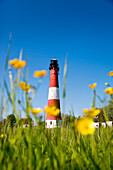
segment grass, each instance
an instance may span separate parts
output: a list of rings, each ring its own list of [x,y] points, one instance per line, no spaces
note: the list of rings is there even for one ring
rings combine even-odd
[[[62,123],[62,127],[53,129],[46,129],[44,124],[40,123],[35,127],[30,126],[29,128],[23,128],[19,123],[19,115],[17,115],[17,112],[22,109],[26,114],[29,118],[29,108],[32,104],[32,100],[34,96],[36,90],[32,85],[33,92],[30,101],[28,93],[26,92],[23,100],[23,95],[22,97],[22,101],[24,100],[26,104],[26,108],[21,104],[24,102],[19,101],[17,106],[16,100],[20,98],[15,95],[18,90],[18,84],[20,80],[20,76],[22,76],[23,80],[27,82],[28,78],[28,71],[26,66],[26,76],[24,77],[22,70],[18,71],[15,80],[13,80],[12,71],[10,67],[9,71],[11,87],[11,90],[9,90],[8,85],[5,79],[7,64],[8,66],[9,54],[11,41],[10,39],[8,50],[4,71],[3,78],[3,82],[1,90],[1,106],[0,110],[2,115],[4,105],[10,103],[12,107],[13,113],[17,118],[17,127],[10,127],[10,123],[0,127],[0,169],[17,169],[15,170],[22,169],[28,169],[32,170],[33,169],[41,170],[46,169],[50,170],[53,169],[60,169],[64,170],[71,169],[71,170],[76,169],[103,169],[101,170],[108,169],[113,169],[113,128],[104,128],[101,126],[98,130],[97,128],[93,135],[82,136],[77,130],[75,126],[75,121],[73,118],[66,126],[65,122],[65,118],[63,118]],[[64,83],[63,96],[65,100],[66,75],[67,69],[67,58],[65,63],[64,79]],[[95,94],[93,102],[95,104]],[[8,97],[5,99],[6,95]]]
[[[4,137],[0,139],[0,169],[112,169],[113,167],[113,129],[108,127],[104,129],[104,128],[97,129],[94,135],[90,135],[84,136],[80,135],[78,131],[76,130],[74,126],[69,126],[60,128],[52,129],[45,129],[45,127],[40,125],[34,128],[31,128],[24,129],[19,126],[16,128],[12,129],[9,127],[2,129],[2,133],[4,134]]]

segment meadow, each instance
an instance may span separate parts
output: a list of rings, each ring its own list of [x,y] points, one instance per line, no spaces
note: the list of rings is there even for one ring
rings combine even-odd
[[[95,107],[95,100],[97,96],[95,88],[96,84],[89,86],[93,90],[94,96],[92,106],[92,108],[88,110],[84,110],[84,117],[77,119],[72,115],[69,116],[70,120],[66,122],[65,113],[62,119],[62,127],[60,128],[49,129],[45,128],[45,123],[40,121],[41,120],[37,118],[37,114],[42,112],[42,108],[32,108],[32,99],[34,98],[37,88],[27,83],[28,76],[27,65],[27,57],[25,61],[22,60],[22,53],[21,51],[19,59],[16,59],[9,61],[9,57],[11,41],[10,39],[4,70],[3,79],[1,89],[1,105],[0,111],[3,115],[4,110],[9,102],[13,110],[12,112],[16,118],[16,125],[11,125],[10,121],[0,125],[0,169],[31,169],[29,170],[35,169],[39,170],[46,169],[50,170],[53,169],[93,169],[113,169],[113,128],[108,127],[104,128],[102,125],[99,129],[94,129],[93,122],[94,116],[98,115],[101,111]],[[25,112],[28,119],[30,118],[30,111],[35,118],[38,126],[33,126],[29,120],[29,128],[23,128],[23,125],[20,123],[18,114],[21,109]],[[66,78],[67,64],[67,60],[66,60],[64,72],[64,85],[63,96],[65,101]],[[44,70],[40,72],[38,71],[35,72],[34,77],[41,77],[46,76],[46,71]],[[111,97],[111,105],[113,98],[113,91],[112,87],[108,87],[105,92]],[[20,87],[24,92],[24,97],[21,99],[16,96],[17,92]],[[5,77],[7,68],[8,67],[11,90],[9,88]],[[103,112],[106,120],[108,119],[108,115],[105,107],[103,107]],[[56,110],[52,108],[48,108],[46,107],[47,114],[52,109],[56,115]],[[17,76],[13,77],[12,70],[16,69],[16,75]],[[22,99],[25,102],[25,106],[22,105]],[[24,81],[20,81],[20,77],[21,75]],[[25,69],[25,74],[24,76],[23,69]],[[31,96],[28,95],[31,90]],[[18,104],[16,101],[18,100]]]
[[[70,125],[66,127],[62,126],[62,128],[51,129],[47,129],[43,126],[37,126],[36,128],[32,128],[24,129],[20,126],[13,130],[9,128],[5,129],[5,128],[1,130],[4,135],[0,140],[0,169],[112,169],[113,167],[112,160],[113,162],[113,130],[110,128],[105,129],[103,127],[96,131],[94,135],[81,136],[75,128],[75,127]]]

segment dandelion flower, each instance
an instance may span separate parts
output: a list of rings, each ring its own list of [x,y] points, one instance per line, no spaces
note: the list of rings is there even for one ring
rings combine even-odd
[[[30,108],[30,111],[34,114],[38,114],[43,112],[44,111],[40,108]]]
[[[80,119],[77,121],[77,126],[76,126],[78,131],[83,135],[93,134],[95,132],[95,128],[93,120],[87,117],[84,117]]]
[[[26,64],[26,62],[15,58],[15,59],[9,61],[9,64],[15,68],[18,69],[23,68]]]
[[[107,94],[112,95],[113,93],[113,87],[109,87],[107,88],[103,91]]]
[[[3,138],[4,136],[2,133],[0,137]]]
[[[30,85],[25,82],[20,82],[19,85],[23,91],[28,92],[30,92],[30,89],[31,85]]]
[[[37,77],[35,78],[46,76],[47,73],[46,70],[41,70],[43,71],[35,71],[34,73],[34,77]]]
[[[95,83],[87,86],[91,87],[90,88],[94,89],[96,87],[97,83]]]
[[[113,71],[112,71],[108,73],[109,76],[113,76]]]
[[[90,109],[84,109],[83,112],[89,116],[95,117],[96,116],[101,112],[101,109],[98,109],[93,107]]]

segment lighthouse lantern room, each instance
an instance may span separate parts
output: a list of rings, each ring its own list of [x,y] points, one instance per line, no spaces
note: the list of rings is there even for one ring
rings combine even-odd
[[[56,108],[60,109],[60,105],[59,90],[58,75],[59,70],[58,61],[54,58],[55,59],[51,60],[50,67],[49,66],[50,74],[50,78],[49,89],[48,102],[48,106],[54,105]],[[54,115],[48,115],[47,113],[46,123],[46,127],[49,128],[54,128],[58,126],[59,127],[61,127],[61,121],[62,123],[61,115],[61,111],[57,117]]]

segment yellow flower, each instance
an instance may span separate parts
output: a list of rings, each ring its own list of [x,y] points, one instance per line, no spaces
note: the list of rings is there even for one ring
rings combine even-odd
[[[0,137],[3,138],[4,136],[2,133]]]
[[[88,110],[89,109],[84,109],[83,112],[89,116],[95,117],[96,116],[101,112],[101,109],[97,109],[93,107],[92,108]]]
[[[15,68],[18,69],[23,68],[26,64],[26,62],[15,58],[15,59],[9,61],[9,64]]]
[[[34,77],[41,77],[46,76],[47,73],[46,70],[41,70],[43,71],[35,71],[34,73]]]
[[[78,131],[83,135],[92,134],[94,133],[95,129],[94,123],[93,120],[87,117],[84,117],[80,119],[77,121],[77,126],[76,126]]]
[[[47,113],[51,112],[50,111],[50,107],[48,106],[46,106],[44,111]]]
[[[57,108],[55,111],[56,112],[53,112],[54,117],[55,116],[58,116],[60,112],[60,109]]]
[[[19,85],[23,91],[28,92],[30,92],[30,87],[32,87],[25,82],[20,82]]]
[[[96,87],[97,83],[96,83],[89,85],[90,88],[94,89]]]
[[[113,71],[112,71],[108,73],[109,76],[113,76]]]
[[[38,114],[44,111],[40,108],[30,108],[30,111],[34,114]]]
[[[60,112],[60,109],[58,108],[55,107],[57,106],[51,105],[50,106],[46,106],[45,109],[45,113],[46,111],[47,115],[51,115],[58,116]]]
[[[103,91],[107,94],[112,95],[113,93],[113,87],[109,87],[107,88]]]

